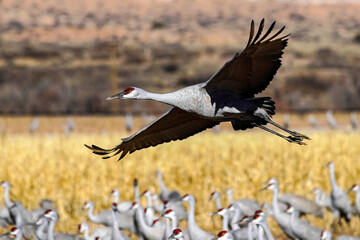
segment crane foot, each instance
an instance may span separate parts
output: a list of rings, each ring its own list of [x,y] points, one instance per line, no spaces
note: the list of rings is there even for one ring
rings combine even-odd
[[[303,134],[299,133],[295,131],[291,131],[292,136],[296,137],[302,140],[305,139],[310,140],[312,139],[307,136]]]
[[[296,136],[286,136],[288,137],[284,137],[287,141],[291,143],[295,143],[301,145],[305,145],[307,144],[301,141],[304,139],[304,138]]]

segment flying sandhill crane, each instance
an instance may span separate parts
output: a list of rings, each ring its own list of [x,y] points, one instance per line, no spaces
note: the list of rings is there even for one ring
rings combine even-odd
[[[127,154],[141,149],[176,140],[181,140],[224,122],[231,122],[234,130],[244,130],[257,127],[276,135],[292,143],[305,144],[302,140],[310,138],[302,134],[287,129],[271,120],[271,116],[275,114],[275,102],[269,97],[255,97],[255,95],[263,91],[268,85],[281,65],[280,59],[287,44],[289,35],[277,37],[284,29],[284,27],[270,37],[269,36],[275,25],[274,21],[266,33],[261,36],[264,25],[264,18],[260,24],[258,31],[254,38],[254,21],[251,22],[250,37],[247,45],[243,51],[239,52],[207,81],[178,90],[174,92],[163,94],[151,93],[136,87],[130,87],[121,92],[106,99],[106,100],[119,99],[146,99],[153,100],[173,106],[170,110],[130,137],[122,139],[121,143],[110,149],[104,149],[94,145],[90,146],[84,145],[96,154],[103,155],[104,159],[120,154],[119,161]],[[289,136],[283,135],[264,126],[269,123],[291,135]]]
[[[209,240],[213,239],[215,236],[205,231],[198,226],[195,220],[195,200],[194,196],[190,194],[187,194],[182,197],[182,201],[190,203],[189,204],[188,219],[187,226],[190,239],[194,239]]]
[[[355,201],[355,205],[357,212],[358,215],[360,215],[360,186],[356,184],[355,184],[347,191],[352,191],[356,192]]]
[[[350,118],[352,130],[353,128],[354,130],[357,129],[358,125],[358,122],[357,117],[355,112],[352,112]]]
[[[352,207],[350,201],[346,192],[339,187],[336,181],[335,176],[335,167],[333,162],[329,162],[326,166],[330,169],[329,170],[330,177],[332,190],[330,195],[332,203],[332,205],[335,209],[336,211],[334,214],[335,217],[340,217],[339,219],[339,223],[341,223],[341,218],[344,218],[349,224],[352,214]]]
[[[319,239],[321,234],[322,230],[316,227],[311,225],[307,222],[299,218],[299,214],[293,206],[289,206],[286,212],[290,214],[291,215],[290,219],[290,223],[291,229],[293,233],[297,238],[297,239],[308,240]]]
[[[174,229],[172,235],[167,239],[174,239],[181,240],[185,240],[185,237],[181,229]]]
[[[31,133],[35,132],[38,128],[40,123],[40,121],[39,117],[36,117],[36,119],[35,117],[29,126],[29,128],[28,128],[30,133]]]
[[[312,114],[310,114],[308,119],[309,123],[310,124],[312,128],[314,128],[318,127],[318,123],[314,115]]]
[[[326,118],[329,125],[332,129],[336,129],[338,127],[337,122],[333,115],[333,112],[330,110],[328,110],[326,114]]]
[[[133,128],[133,117],[131,113],[126,113],[125,118],[125,122],[126,130],[129,132],[131,132]]]

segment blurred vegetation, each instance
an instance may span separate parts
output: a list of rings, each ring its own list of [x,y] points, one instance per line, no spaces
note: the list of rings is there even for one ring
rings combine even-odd
[[[272,20],[278,21],[277,28],[286,25],[285,33],[292,33],[283,58],[283,66],[263,95],[271,95],[277,102],[277,108],[284,111],[301,111],[330,109],[341,110],[360,109],[360,52],[358,31],[360,24],[360,4],[355,3],[311,4],[268,2],[244,2],[240,5],[233,0],[221,5],[218,1],[203,1],[191,2],[191,11],[187,1],[126,1],[127,7],[121,8],[116,1],[102,2],[82,0],[87,3],[85,8],[74,9],[70,1],[65,1],[60,4],[50,1],[40,5],[32,1],[21,5],[9,0],[4,0],[0,9],[1,20],[0,25],[0,98],[0,113],[29,114],[110,113],[113,109],[109,103],[102,100],[115,91],[119,91],[129,86],[138,86],[150,91],[161,92],[171,91],[189,85],[205,81],[223,65],[225,61],[243,48],[248,38],[250,21],[254,19],[257,25],[264,16],[268,27]],[[149,111],[159,113],[167,107],[151,102],[133,102],[119,102],[119,112],[131,111],[135,113]],[[116,82],[117,90],[111,89],[111,81]],[[31,14],[35,7],[37,14]],[[110,76],[115,71],[115,77]]]

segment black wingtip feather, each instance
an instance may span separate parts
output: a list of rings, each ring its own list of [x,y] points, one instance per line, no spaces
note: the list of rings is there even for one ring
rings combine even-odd
[[[258,31],[255,37],[251,43],[250,45],[253,45],[257,40],[260,36],[263,30],[264,26],[264,22],[265,22],[264,18],[263,18],[260,23]]]
[[[249,39],[247,45],[248,46],[249,46],[252,40],[254,33],[254,20],[252,20],[251,23],[250,32]]]

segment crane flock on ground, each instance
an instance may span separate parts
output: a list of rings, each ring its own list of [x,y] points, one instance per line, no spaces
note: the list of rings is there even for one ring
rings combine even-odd
[[[100,239],[113,240],[140,239],[156,240],[173,239],[207,240],[218,239],[250,240],[259,239],[275,239],[267,222],[268,217],[273,218],[286,235],[291,239],[308,240],[321,240],[332,239],[332,233],[326,229],[321,229],[305,220],[304,215],[312,215],[322,219],[325,211],[331,211],[333,215],[332,230],[336,231],[344,224],[349,224],[351,219],[360,215],[360,186],[355,184],[345,191],[338,185],[334,174],[335,166],[332,161],[327,164],[332,189],[329,195],[319,188],[312,191],[315,195],[314,201],[293,193],[281,193],[278,180],[273,177],[266,181],[262,190],[269,190],[273,192],[272,204],[264,203],[260,205],[256,199],[244,198],[234,200],[232,188],[220,191],[227,195],[228,207],[221,206],[221,194],[218,190],[209,194],[209,204],[214,200],[216,211],[209,214],[209,218],[219,216],[222,220],[222,227],[217,228],[219,234],[215,235],[201,228],[196,220],[196,202],[195,195],[189,193],[182,195],[178,191],[169,189],[164,182],[161,171],[157,171],[157,175],[160,191],[159,195],[146,189],[140,195],[139,184],[137,180],[133,180],[134,197],[129,201],[120,201],[120,193],[116,188],[111,191],[112,203],[109,202],[110,207],[94,214],[94,203],[90,201],[85,202],[81,207],[84,212],[84,220],[86,216],[90,222],[101,226],[91,230],[88,221],[81,222],[78,226],[78,233],[71,234],[58,232],[53,232],[59,217],[55,204],[51,200],[45,199],[40,202],[40,207],[31,211],[27,209],[18,201],[12,201],[10,197],[10,184],[6,181],[2,181],[4,207],[0,211],[0,226],[7,229],[13,226],[9,232],[1,235],[0,239],[13,239],[8,235],[14,235],[16,239],[32,239],[47,240],[62,239],[66,240],[81,239],[89,240]],[[356,196],[355,204],[351,203],[348,197],[349,192],[355,192]],[[341,235],[337,239],[359,240],[359,237]],[[143,206],[140,202],[141,197],[147,198],[147,205]],[[188,205],[187,210],[184,205]]]

